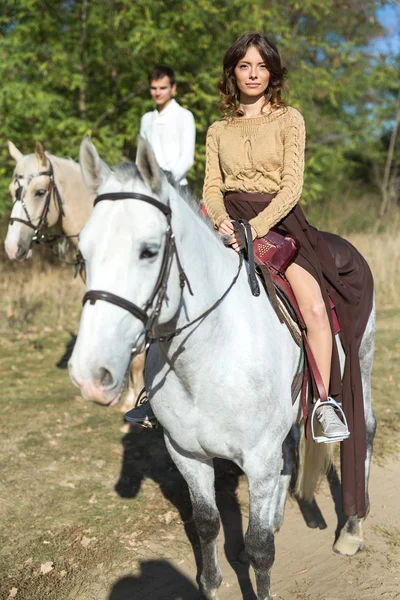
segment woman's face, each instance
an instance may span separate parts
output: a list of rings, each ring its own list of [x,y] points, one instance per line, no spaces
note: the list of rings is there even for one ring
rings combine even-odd
[[[262,96],[267,89],[270,77],[270,74],[264,61],[257,48],[251,45],[248,49],[245,55],[237,64],[234,71],[234,74],[240,94],[241,102],[247,97],[253,98]]]

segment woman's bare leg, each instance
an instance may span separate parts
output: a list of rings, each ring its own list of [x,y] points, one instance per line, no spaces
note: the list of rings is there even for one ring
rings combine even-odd
[[[287,268],[285,274],[292,288],[306,325],[307,329],[307,337],[323,381],[327,394],[329,393],[330,374],[331,370],[332,344],[332,337],[331,328],[319,284],[311,274],[299,265],[294,263]]]
[[[290,283],[306,324],[308,340],[323,381],[327,394],[329,393],[332,350],[332,334],[328,316],[319,285],[312,275],[298,265],[293,263],[286,271],[287,278]],[[346,439],[349,435],[347,427],[340,419],[331,405],[323,403],[317,410],[317,418],[320,423],[325,441],[332,441]]]

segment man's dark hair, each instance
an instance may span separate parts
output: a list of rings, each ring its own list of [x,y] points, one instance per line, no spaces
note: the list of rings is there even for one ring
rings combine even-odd
[[[176,83],[175,74],[173,70],[169,66],[159,65],[154,67],[150,74],[148,78],[150,85],[153,80],[158,80],[166,76],[169,78],[171,86]]]

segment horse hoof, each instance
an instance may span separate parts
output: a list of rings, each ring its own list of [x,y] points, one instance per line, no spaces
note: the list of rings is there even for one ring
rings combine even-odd
[[[342,555],[351,556],[355,555],[363,546],[363,540],[359,537],[348,534],[340,535],[338,539],[333,546],[334,552]]]
[[[218,589],[209,590],[207,591],[203,589],[202,596],[205,600],[219,600],[218,591]]]

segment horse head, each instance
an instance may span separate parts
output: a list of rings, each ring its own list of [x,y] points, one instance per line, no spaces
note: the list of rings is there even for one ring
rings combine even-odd
[[[32,244],[41,228],[55,225],[59,217],[59,211],[56,203],[50,202],[54,183],[54,176],[51,163],[43,146],[40,142],[35,142],[35,152],[24,156],[10,140],[8,144],[10,154],[15,161],[16,165],[9,188],[13,203],[7,234],[5,241],[5,247],[8,257],[12,260],[22,261],[32,255]]]
[[[169,195],[173,190],[158,165],[151,147],[144,139],[139,139],[137,164],[124,163],[112,169],[101,159],[90,138],[86,137],[81,144],[80,161],[83,177],[88,188],[97,194],[94,208],[88,221],[79,236],[79,247],[86,264],[86,290],[78,337],[69,365],[71,379],[81,390],[84,397],[104,405],[117,404],[124,388],[133,348],[143,347],[157,307],[157,325],[170,321],[177,311],[180,303],[179,273],[172,245],[173,241]],[[165,301],[160,301],[160,293]]]

